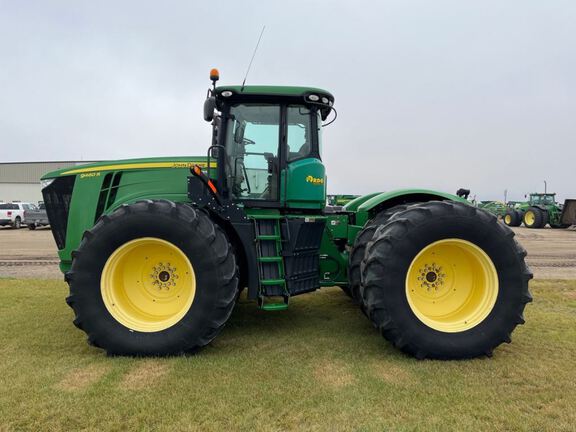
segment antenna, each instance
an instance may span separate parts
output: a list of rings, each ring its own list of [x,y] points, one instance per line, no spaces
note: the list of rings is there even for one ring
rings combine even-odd
[[[255,48],[251,59],[246,72],[243,82],[242,81],[241,92],[244,89],[246,80],[248,75],[254,59],[264,32],[266,26],[264,25],[262,29]]]

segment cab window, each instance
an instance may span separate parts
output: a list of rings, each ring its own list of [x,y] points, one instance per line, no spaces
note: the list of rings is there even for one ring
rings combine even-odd
[[[226,169],[228,186],[234,198],[240,199],[267,200],[278,200],[279,166],[279,160],[278,156],[280,129],[280,107],[276,105],[237,104],[229,109],[226,137],[226,144],[227,164]]]
[[[310,112],[307,108],[298,106],[289,106],[287,109],[287,137],[288,151],[287,158],[288,162],[312,156],[313,150],[312,133],[312,117]]]

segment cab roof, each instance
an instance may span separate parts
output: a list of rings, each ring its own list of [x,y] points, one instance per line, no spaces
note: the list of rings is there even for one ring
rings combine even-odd
[[[236,85],[238,86],[220,86],[216,87],[216,93],[219,97],[223,91],[229,91],[236,95],[265,96],[305,97],[311,94],[315,94],[326,97],[333,103],[334,101],[334,96],[326,90],[313,87],[287,86],[252,85],[242,86]]]

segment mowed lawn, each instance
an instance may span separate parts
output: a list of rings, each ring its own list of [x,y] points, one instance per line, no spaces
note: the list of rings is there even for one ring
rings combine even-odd
[[[101,351],[86,345],[84,334],[72,325],[72,312],[64,302],[67,289],[63,282],[55,281],[0,279],[0,430],[250,430],[324,430],[328,431],[437,430],[576,430],[576,281],[533,281],[534,302],[526,309],[527,324],[516,329],[512,344],[499,347],[493,357],[466,361],[417,361],[398,352],[377,334],[368,321],[337,287],[294,299],[288,312],[261,312],[251,303],[241,300],[223,334],[196,356],[153,359],[109,358]]]

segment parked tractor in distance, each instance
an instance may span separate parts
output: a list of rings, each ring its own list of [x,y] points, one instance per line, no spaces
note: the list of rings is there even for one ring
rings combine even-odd
[[[205,157],[154,158],[99,163],[53,171],[43,177],[43,195],[70,294],[67,301],[75,313],[74,324],[87,334],[89,343],[115,355],[166,355],[194,352],[214,339],[228,320],[241,290],[264,311],[286,310],[292,297],[324,287],[339,286],[355,300],[381,335],[403,351],[420,358],[457,359],[488,355],[503,342],[510,342],[511,333],[523,320],[524,305],[532,299],[527,288],[532,275],[525,263],[526,251],[514,240],[512,231],[489,213],[468,204],[466,200],[447,193],[421,189],[376,192],[353,199],[342,208],[326,206],[326,177],[321,155],[321,128],[333,110],[334,97],[326,90],[307,87],[254,86],[216,86],[217,70],[210,72],[213,85],[204,104],[204,119],[212,123],[212,140]]]
[[[341,194],[337,195],[327,195],[327,204],[330,206],[343,206],[345,205],[354,199],[360,197],[357,195],[350,195]]]
[[[477,207],[489,212],[489,213],[493,214],[498,217],[504,218],[507,210],[506,204],[500,201],[481,201],[477,203]]]
[[[576,200],[567,200],[562,204],[556,202],[555,193],[530,193],[528,202],[518,202],[510,203],[503,218],[505,225],[516,227],[522,224],[529,228],[543,228],[548,224],[553,228],[566,228],[576,223]]]

